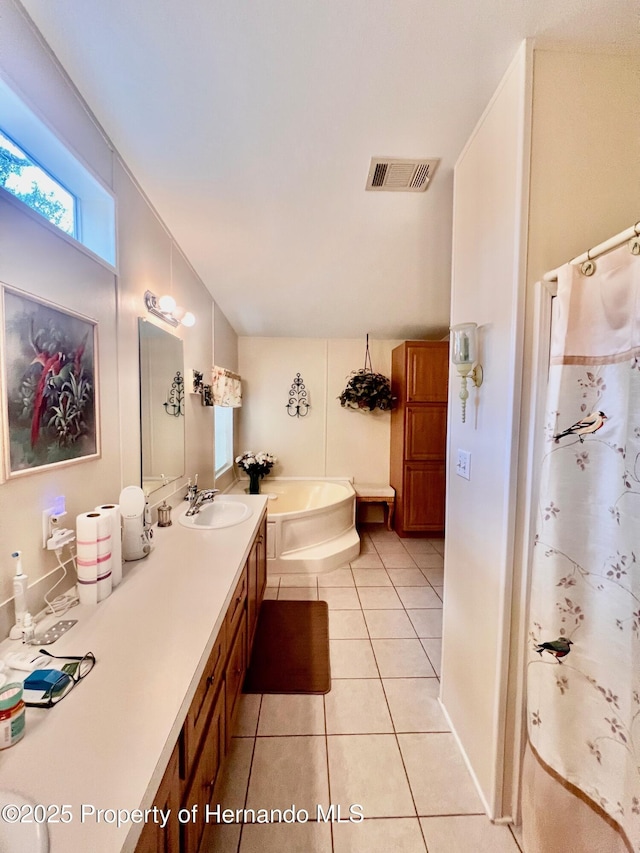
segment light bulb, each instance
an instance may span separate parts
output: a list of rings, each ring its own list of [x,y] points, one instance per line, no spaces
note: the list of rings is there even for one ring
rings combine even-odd
[[[185,327],[190,327],[194,325],[196,321],[195,315],[187,310],[181,320],[181,322]]]
[[[174,298],[169,295],[164,295],[159,299],[158,304],[161,311],[166,314],[171,314],[176,307],[176,303]]]

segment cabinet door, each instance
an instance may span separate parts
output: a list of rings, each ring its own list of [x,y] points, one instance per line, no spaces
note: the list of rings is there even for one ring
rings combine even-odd
[[[408,531],[439,532],[444,530],[445,514],[445,463],[427,462],[425,463],[410,463],[405,466],[404,529]]]
[[[197,804],[197,820],[187,822],[182,825],[182,842],[181,853],[197,853],[205,825],[205,807],[210,804],[225,754],[225,692],[223,687],[217,695],[209,721],[206,735],[191,785],[190,785],[182,807],[190,809]]]
[[[230,745],[233,727],[233,719],[244,678],[247,666],[247,621],[245,612],[242,618],[232,647],[226,669],[225,681],[226,697],[226,716],[227,746]]]
[[[267,563],[266,540],[267,523],[265,515],[259,531],[257,541],[258,548],[257,553],[257,593],[258,611],[263,598],[267,580]]]
[[[187,715],[183,729],[186,758],[184,772],[186,782],[191,774],[195,759],[200,747],[201,740],[204,736],[207,723],[215,697],[221,686],[224,673],[224,665],[226,654],[225,623],[221,627]]]
[[[176,745],[160,785],[153,804],[164,811],[170,810],[170,817],[164,830],[158,824],[150,822],[145,824],[135,849],[135,853],[180,853],[180,825],[177,819],[177,813],[180,807],[179,752],[179,745]]]
[[[420,404],[418,405],[408,405],[406,409],[406,425],[405,452],[407,461],[432,460],[443,460],[446,454],[446,436],[447,410],[445,405],[439,404]]]
[[[448,342],[424,342],[407,345],[407,402],[439,402],[446,403],[448,388]]]
[[[257,564],[258,550],[257,539],[253,542],[247,562],[246,568],[247,576],[247,630],[249,647],[251,644],[256,625],[258,608],[258,562]]]

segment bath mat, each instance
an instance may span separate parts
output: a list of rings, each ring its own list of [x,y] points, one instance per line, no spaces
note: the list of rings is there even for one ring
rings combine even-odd
[[[244,685],[244,693],[321,694],[329,692],[331,685],[328,622],[328,605],[326,601],[265,600],[261,605],[250,662]]]

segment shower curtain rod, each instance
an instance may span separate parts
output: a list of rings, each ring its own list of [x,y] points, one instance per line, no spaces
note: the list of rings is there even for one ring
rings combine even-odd
[[[633,238],[635,236],[640,236],[640,222],[637,222],[635,225],[610,238],[569,261],[573,265],[580,264],[593,259]],[[558,275],[558,270],[554,269],[544,274],[543,279],[546,282],[553,282],[557,281]]]

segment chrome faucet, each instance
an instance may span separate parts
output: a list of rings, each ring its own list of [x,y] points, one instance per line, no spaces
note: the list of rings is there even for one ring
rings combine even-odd
[[[195,498],[198,492],[197,486],[198,478],[198,474],[196,474],[194,478],[193,484],[191,478],[188,479],[187,490],[184,499],[185,501],[189,501],[190,505]]]
[[[218,489],[205,489],[198,491],[196,487],[194,494],[189,499],[189,507],[185,514],[188,516],[192,516],[198,514],[203,504],[213,502],[219,491]]]

